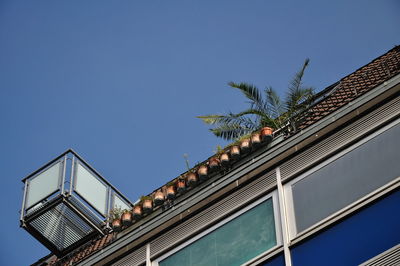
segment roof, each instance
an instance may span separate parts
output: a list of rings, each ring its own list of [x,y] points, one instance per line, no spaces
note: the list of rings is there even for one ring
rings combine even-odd
[[[303,122],[300,127],[301,129],[305,128],[314,123],[348,103],[387,80],[400,73],[400,46],[397,46],[386,53],[360,68],[351,74],[341,79],[340,81],[329,87],[317,95],[323,99],[316,102],[306,113]]]
[[[313,105],[308,110],[301,114],[301,121],[298,129],[304,129],[313,124],[369,91],[400,73],[400,45],[395,47],[379,57],[332,85],[328,87],[316,95]],[[45,261],[50,265],[73,265],[79,262],[104,248],[113,242],[117,239],[117,233],[110,233],[97,239],[93,239],[89,242],[62,258],[56,258],[49,255],[35,263],[34,265],[41,265]],[[163,191],[165,194],[165,185],[152,193],[153,197],[156,191]],[[174,181],[178,180],[175,177]]]

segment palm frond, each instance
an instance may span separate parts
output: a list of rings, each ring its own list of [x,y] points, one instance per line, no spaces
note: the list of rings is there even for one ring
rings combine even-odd
[[[229,125],[234,124],[239,124],[243,125],[247,127],[255,127],[255,123],[251,118],[245,117],[241,114],[237,115],[239,114],[228,113],[228,115],[213,115],[199,116],[197,117],[201,119],[207,124],[220,126],[219,125],[225,124]]]
[[[238,113],[234,113],[230,112],[225,115],[211,115],[197,116],[207,124],[212,125],[211,132],[218,137],[228,140],[233,140],[266,126],[276,129],[283,128],[290,133],[296,132],[297,125],[299,120],[299,114],[307,108],[311,103],[313,96],[313,88],[302,88],[302,80],[305,70],[309,63],[309,59],[306,59],[300,71],[296,73],[289,85],[289,89],[287,94],[285,100],[281,99],[275,90],[270,87],[265,89],[263,96],[257,87],[251,84],[229,82],[228,85],[241,91],[250,102],[250,108]]]
[[[233,88],[236,88],[240,90],[251,102],[252,106],[252,108],[256,107],[258,109],[262,110],[264,103],[262,96],[258,88],[255,86],[251,84],[245,83],[240,83],[230,82],[227,84]]]
[[[250,133],[255,130],[251,128],[247,128],[241,125],[237,124],[233,124],[229,125],[221,125],[215,128],[209,130],[215,135],[215,136],[220,137],[226,140],[235,140],[239,138],[244,135],[245,135]]]
[[[197,118],[201,119],[204,123],[213,125],[214,124],[219,123],[219,121],[220,121],[226,116],[220,115],[206,115],[202,116],[197,116]]]
[[[272,118],[276,118],[280,116],[284,113],[286,112],[285,107],[276,91],[271,87],[268,87],[265,91],[266,96],[267,108]]]
[[[306,68],[309,64],[310,59],[306,58],[304,63],[301,69],[295,75],[291,81],[289,87],[289,94],[292,92],[299,90],[301,88],[301,84],[304,73]]]

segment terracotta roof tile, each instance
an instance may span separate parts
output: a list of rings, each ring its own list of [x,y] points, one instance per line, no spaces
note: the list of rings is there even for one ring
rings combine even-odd
[[[73,251],[69,254],[50,263],[47,265],[62,266],[68,266],[73,265],[79,262],[83,259],[87,257],[100,250],[108,245],[114,241],[115,235],[114,233],[110,233],[98,239],[94,239],[77,249]]]
[[[341,79],[335,87],[328,90],[324,90],[324,93],[330,93],[327,97],[319,101],[304,114],[303,123],[298,127],[302,129],[314,123],[348,103],[368,91],[394,76],[400,73],[400,46],[396,46],[385,54],[377,58],[368,64],[355,71],[355,72]]]

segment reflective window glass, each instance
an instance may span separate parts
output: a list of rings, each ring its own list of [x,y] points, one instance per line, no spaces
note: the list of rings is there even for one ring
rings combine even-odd
[[[165,259],[158,263],[161,266],[170,266],[174,265],[191,266],[227,266],[240,265],[248,261],[275,246],[277,243],[275,228],[274,213],[272,199],[270,198],[204,236]]]
[[[400,143],[399,139],[400,133],[400,126],[398,124],[378,135],[326,165],[320,168],[304,178],[292,185],[292,192],[297,232],[300,232],[359,199],[396,178],[400,176]]]

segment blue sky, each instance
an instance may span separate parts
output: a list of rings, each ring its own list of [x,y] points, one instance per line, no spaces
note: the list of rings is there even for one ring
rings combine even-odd
[[[217,145],[227,143],[214,137],[195,116],[205,114],[242,110],[247,106],[241,94],[225,85],[229,81],[247,81],[263,88],[272,86],[283,94],[291,78],[308,56],[312,60],[304,78],[305,84],[321,90],[400,43],[400,2],[395,0],[367,1],[219,1],[16,1],[0,0],[0,143],[2,150],[0,164],[2,183],[0,197],[2,204],[0,265],[28,265],[49,253],[40,243],[19,227],[19,211],[22,198],[22,178],[68,148],[73,148],[129,198],[133,201],[177,176],[185,170],[184,153],[188,154],[191,165],[210,156]]]

